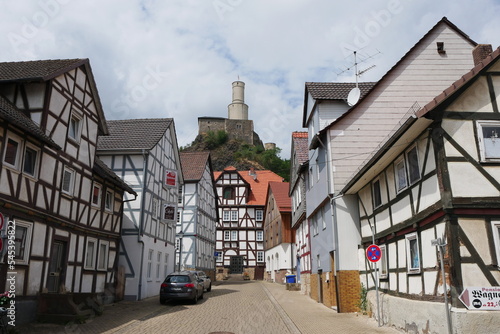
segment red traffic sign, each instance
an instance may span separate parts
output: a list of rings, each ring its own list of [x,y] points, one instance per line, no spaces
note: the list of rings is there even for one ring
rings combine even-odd
[[[373,244],[367,247],[366,253],[367,259],[372,262],[377,262],[380,260],[382,253],[380,247],[376,245]]]

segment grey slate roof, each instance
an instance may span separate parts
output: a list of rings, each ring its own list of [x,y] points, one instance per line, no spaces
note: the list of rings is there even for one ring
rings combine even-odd
[[[53,140],[42,131],[40,127],[22,112],[19,110],[11,103],[0,95],[0,117],[10,123],[16,126],[38,139],[56,149],[60,149],[60,146],[56,144]]]
[[[96,156],[94,162],[93,170],[97,175],[123,189],[131,194],[137,195],[137,193],[119,177],[106,165]]]
[[[324,82],[306,82],[306,88],[313,98],[317,100],[346,100],[350,91],[357,85],[354,83],[346,83]],[[358,84],[361,94],[361,98],[369,92],[376,83],[377,82],[362,82]]]
[[[115,120],[107,121],[107,125],[109,130],[109,135],[105,136],[99,136],[97,148],[100,151],[129,150],[150,150],[156,145],[165,133],[173,121],[171,118],[159,118],[157,119],[139,119]]]
[[[73,68],[80,66],[88,61],[88,59],[65,59],[63,60],[43,60],[19,62],[6,62],[0,63],[0,82],[21,81],[44,81],[55,77]]]
[[[184,180],[187,181],[199,181],[202,177],[205,170],[206,165],[210,155],[210,152],[206,151],[200,152],[180,152],[180,158]]]

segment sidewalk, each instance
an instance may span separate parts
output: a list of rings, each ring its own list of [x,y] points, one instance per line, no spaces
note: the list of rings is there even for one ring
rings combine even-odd
[[[360,314],[342,313],[338,313],[334,310],[327,307],[302,294],[298,291],[287,291],[285,285],[276,283],[262,282],[260,283],[267,292],[271,299],[274,299],[283,310],[285,314],[294,325],[298,331],[295,332],[291,330],[291,333],[316,334],[334,333],[336,334],[347,333],[351,334],[356,333],[401,333],[395,329],[388,327],[379,327],[376,320]]]

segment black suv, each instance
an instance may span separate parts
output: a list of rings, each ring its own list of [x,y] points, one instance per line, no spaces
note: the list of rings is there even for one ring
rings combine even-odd
[[[191,300],[195,305],[199,299],[203,299],[204,289],[203,280],[199,278],[194,272],[182,271],[184,272],[176,272],[169,274],[161,285],[160,290],[160,303],[164,305],[168,299],[186,299]]]

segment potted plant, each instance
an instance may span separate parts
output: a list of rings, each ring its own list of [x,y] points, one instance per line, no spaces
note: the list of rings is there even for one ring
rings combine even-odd
[[[10,295],[10,294],[8,291],[1,294],[0,295],[0,307],[4,307],[7,308],[10,306],[10,302],[12,298]]]
[[[243,279],[246,280],[250,280],[250,276],[248,272],[244,272],[243,275]]]

